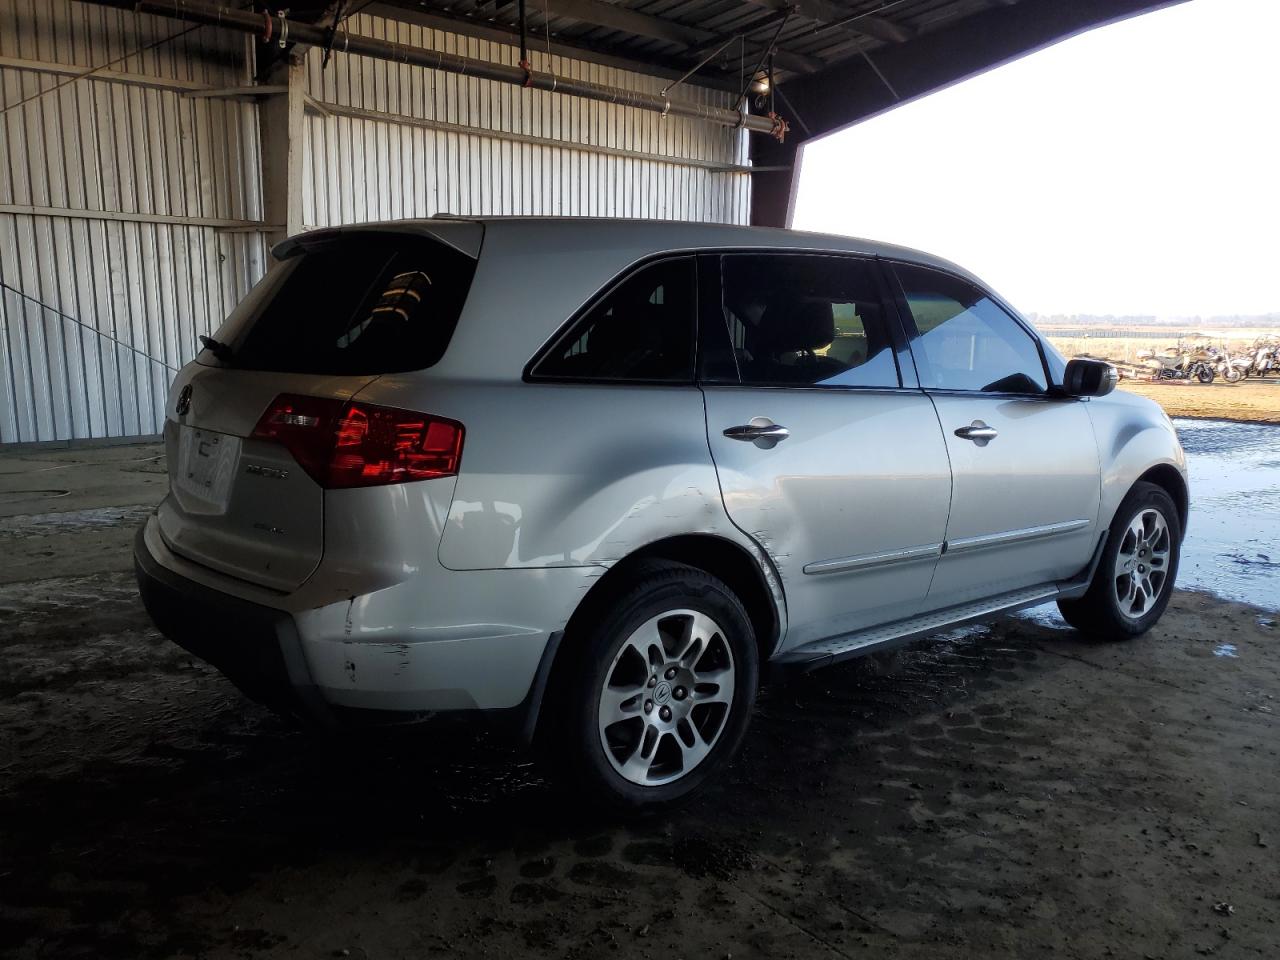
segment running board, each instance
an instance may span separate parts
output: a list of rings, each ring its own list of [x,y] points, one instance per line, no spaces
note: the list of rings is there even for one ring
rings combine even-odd
[[[974,620],[978,620],[1032,606],[1060,597],[1063,593],[1058,584],[1052,583],[1007,593],[980,601],[949,607],[905,620],[814,642],[782,653],[770,665],[807,671],[849,658],[902,645],[915,639]]]

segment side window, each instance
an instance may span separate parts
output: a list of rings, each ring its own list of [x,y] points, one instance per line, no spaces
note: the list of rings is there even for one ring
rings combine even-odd
[[[899,387],[900,380],[873,263],[864,260],[835,256],[792,254],[730,254],[722,257],[720,319],[710,310],[708,326],[724,323],[724,332],[709,330],[703,341],[701,378],[706,381],[778,386]]]
[[[922,387],[955,390],[1040,394],[1047,390],[1045,368],[1035,342],[1025,329],[980,289],[960,279],[925,268],[902,264],[895,266],[917,331],[911,343]]]
[[[591,307],[533,368],[531,377],[561,380],[623,380],[683,383],[692,382],[696,305],[696,274],[694,257],[680,257],[648,264],[625,278]]]

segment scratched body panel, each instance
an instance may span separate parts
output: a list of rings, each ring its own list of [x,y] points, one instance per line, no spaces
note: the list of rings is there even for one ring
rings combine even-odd
[[[813,573],[818,564],[915,548],[939,547],[945,536],[952,480],[944,442],[930,399],[918,391],[763,390],[739,387],[706,387],[707,433],[729,517],[768,551],[781,576],[788,604],[789,626],[783,650],[819,637],[847,632],[914,612],[926,596],[938,553],[926,551],[897,563]],[[788,428],[790,437],[770,450],[724,436],[724,429],[750,421],[762,416]]]

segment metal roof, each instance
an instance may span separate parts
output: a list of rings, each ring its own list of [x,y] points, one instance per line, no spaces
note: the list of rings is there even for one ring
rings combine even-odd
[[[662,75],[680,76],[713,52],[715,56],[698,71],[692,82],[740,90],[776,35],[775,80],[780,83],[792,77],[819,72],[835,64],[909,40],[995,6],[1012,6],[1018,0],[615,0],[525,0],[529,45],[543,51],[547,43],[567,54],[586,52],[648,68]],[[519,3],[511,0],[384,0],[373,7],[381,15],[428,22],[464,33],[519,35]]]

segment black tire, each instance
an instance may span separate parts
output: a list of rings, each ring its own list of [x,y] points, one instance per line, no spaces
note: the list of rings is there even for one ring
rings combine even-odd
[[[1215,372],[1210,368],[1206,366],[1202,366],[1198,371],[1197,376],[1200,383],[1204,384],[1208,384],[1213,382],[1215,378]]]
[[[1128,639],[1146,632],[1158,621],[1168,604],[1177,575],[1182,537],[1179,516],[1174,502],[1164,489],[1151,483],[1140,482],[1135,484],[1120,505],[1111,526],[1100,562],[1087,592],[1081,598],[1057,601],[1059,609],[1066,621],[1079,631],[1106,640]],[[1138,616],[1126,613],[1118,592],[1122,579],[1116,576],[1117,564],[1122,548],[1126,546],[1131,524],[1140,516],[1151,510],[1158,511],[1168,533],[1167,571],[1155,592],[1153,605]]]
[[[672,562],[647,562],[638,569],[593,622],[583,625],[583,636],[574,645],[566,682],[558,686],[562,703],[549,705],[555,712],[540,748],[569,787],[616,809],[635,810],[672,805],[688,797],[737,752],[748,725],[758,686],[758,653],[752,625],[740,600],[723,582],[700,569]],[[715,729],[710,748],[693,767],[665,782],[642,785],[628,779],[613,765],[628,754],[625,744],[613,748],[614,760],[607,754],[600,710],[606,681],[614,682],[625,665],[636,665],[632,635],[653,620],[670,611],[695,611],[715,621],[722,643],[711,638],[693,660],[700,666],[730,653],[734,689]],[[678,742],[666,743],[677,731],[658,733],[652,755],[686,753]],[[657,731],[660,709],[654,701],[654,712],[639,717],[642,742],[651,724]],[[691,721],[712,716],[710,707],[686,706]],[[618,724],[628,736],[635,727],[630,718]],[[682,614],[675,615],[661,624],[677,624]],[[686,693],[690,705],[696,699],[691,687]],[[650,664],[639,664],[642,673],[650,673]],[[666,701],[673,709],[681,707],[673,700]],[[648,692],[643,694],[643,703],[650,703]]]

